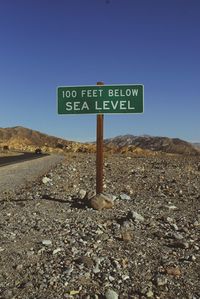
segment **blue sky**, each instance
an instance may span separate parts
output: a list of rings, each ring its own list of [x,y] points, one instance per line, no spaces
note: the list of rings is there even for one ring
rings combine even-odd
[[[145,95],[144,102],[145,114],[105,115],[105,138],[112,137],[129,133],[136,135],[146,134],[157,136],[177,137],[190,141],[200,141],[200,17],[200,0],[60,0],[0,0],[0,127],[22,126],[38,130],[42,132],[72,140],[88,141],[96,139],[96,115],[57,115],[56,90],[58,86],[85,85],[95,85],[97,81],[103,81],[107,84],[144,84]]]

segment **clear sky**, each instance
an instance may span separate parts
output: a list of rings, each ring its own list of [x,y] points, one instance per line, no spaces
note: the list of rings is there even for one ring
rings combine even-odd
[[[0,0],[0,127],[10,127],[19,125],[38,130],[42,132],[72,140],[88,141],[96,139],[96,115],[57,115],[56,90],[58,86],[83,85],[95,85],[97,81],[103,81],[107,84],[132,84],[139,83],[144,84],[145,94],[144,102],[145,108],[145,114],[105,115],[105,138],[125,134],[163,136],[176,137],[191,141],[200,141],[200,0]]]

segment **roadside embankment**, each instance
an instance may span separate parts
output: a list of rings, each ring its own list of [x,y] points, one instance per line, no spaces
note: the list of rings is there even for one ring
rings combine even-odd
[[[23,162],[3,167],[0,168],[0,195],[6,192],[10,193],[20,189],[28,183],[31,183],[39,177],[47,172],[56,165],[64,159],[64,157],[59,155],[49,155],[51,156],[46,156],[39,159]]]

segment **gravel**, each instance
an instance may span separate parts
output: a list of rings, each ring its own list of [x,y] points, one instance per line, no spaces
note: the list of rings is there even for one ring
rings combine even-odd
[[[121,155],[106,156],[105,163],[104,191],[112,197],[114,205],[111,209],[95,210],[91,208],[89,199],[93,197],[95,192],[95,156],[91,154],[73,154],[43,174],[37,180],[10,194],[2,194],[0,206],[1,211],[0,226],[0,298],[31,299],[50,299],[71,298],[104,299],[108,298],[133,299],[153,298],[158,299],[200,299],[200,173],[197,168],[198,158],[169,156],[151,157],[136,157]],[[120,194],[127,194],[126,198],[122,199]],[[51,179],[44,182],[43,177]]]

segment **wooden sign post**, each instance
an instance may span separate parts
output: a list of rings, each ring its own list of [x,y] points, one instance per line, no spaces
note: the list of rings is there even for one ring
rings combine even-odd
[[[104,115],[102,114],[97,114],[97,126],[96,153],[96,194],[99,194],[103,192],[103,127]],[[97,85],[104,85],[104,83],[102,82],[97,82]]]
[[[97,114],[97,129],[96,152],[96,194],[99,194],[103,192],[103,126],[104,114],[109,113],[143,113],[144,99],[144,89],[143,85],[139,84],[106,85],[102,82],[97,82],[97,84],[92,86],[70,86],[58,87],[57,91],[58,105],[58,114]]]

